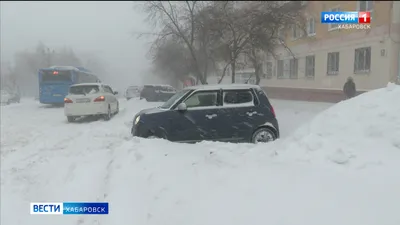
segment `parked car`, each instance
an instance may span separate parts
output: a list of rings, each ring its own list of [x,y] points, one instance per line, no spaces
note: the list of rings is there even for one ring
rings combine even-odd
[[[141,88],[138,86],[131,86],[129,87],[128,87],[125,93],[125,96],[127,100],[130,100],[132,98],[138,97],[140,96]]]
[[[110,86],[105,84],[97,83],[81,83],[70,86],[68,94],[64,100],[64,113],[70,123],[76,120],[76,118],[83,116],[102,116],[106,120],[110,120],[113,115],[119,113],[119,104],[118,100],[116,96],[119,92],[114,92]]]
[[[266,94],[258,85],[242,84],[234,84],[230,85],[209,85],[188,87],[177,93],[160,107],[143,110],[134,116],[131,132],[133,136],[148,138],[161,138],[176,142],[196,142],[204,140],[211,141],[244,142],[256,143],[273,141],[279,138],[279,127],[274,110]]]
[[[14,93],[12,93],[11,96],[10,101],[9,99],[10,103],[20,103],[20,94],[16,92]]]
[[[1,102],[2,104],[19,103],[20,101],[20,97],[19,93],[15,92],[16,93],[11,93],[5,90],[1,90]]]
[[[170,98],[176,93],[176,89],[169,85],[144,85],[144,86],[140,94],[140,99],[146,99],[146,101],[153,102],[162,101],[166,101]]]

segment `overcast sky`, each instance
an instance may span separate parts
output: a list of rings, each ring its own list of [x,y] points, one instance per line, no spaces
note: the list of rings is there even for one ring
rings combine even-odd
[[[94,53],[107,62],[117,74],[113,75],[115,79],[115,85],[120,86],[131,83],[151,65],[145,57],[148,47],[149,40],[137,39],[131,32],[149,32],[150,28],[143,22],[145,15],[134,9],[135,2],[77,2],[5,2],[1,1],[1,61],[13,61],[14,52],[26,49],[34,49],[38,42],[41,41],[51,48],[59,48],[65,45],[73,48],[77,54],[84,53]]]

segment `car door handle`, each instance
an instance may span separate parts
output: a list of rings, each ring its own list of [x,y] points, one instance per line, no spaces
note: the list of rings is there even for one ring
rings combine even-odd
[[[217,117],[217,114],[209,114],[211,115],[207,115],[205,116],[209,119],[213,119],[211,118]]]
[[[256,111],[250,111],[245,113],[249,116],[254,116],[252,115],[256,114],[258,113]]]

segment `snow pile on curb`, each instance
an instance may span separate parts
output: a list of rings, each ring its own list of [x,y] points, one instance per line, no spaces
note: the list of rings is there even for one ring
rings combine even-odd
[[[400,158],[400,86],[390,83],[387,87],[365,93],[352,99],[338,103],[317,116],[309,123],[301,127],[288,139],[282,140],[286,150],[282,151],[279,155],[286,158],[289,157],[298,161],[326,164],[326,161],[357,168],[362,168],[372,165],[388,165],[397,166]]]

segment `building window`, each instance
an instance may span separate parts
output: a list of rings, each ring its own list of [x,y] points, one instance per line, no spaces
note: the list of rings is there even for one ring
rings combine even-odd
[[[354,69],[354,73],[367,73],[370,71],[371,61],[371,47],[367,47],[365,48],[361,48],[355,49],[355,54]]]
[[[290,68],[289,77],[292,79],[297,79],[298,77],[298,60],[296,59],[290,59]]]
[[[316,34],[315,31],[315,19],[312,17],[308,19],[307,22],[307,32],[308,36],[312,36]]]
[[[271,79],[272,78],[273,68],[272,62],[266,62],[266,77],[267,79]]]
[[[327,75],[337,75],[339,72],[339,52],[330,52],[329,54],[328,52],[327,67]]]
[[[372,20],[373,16],[373,1],[358,1],[357,3],[357,7],[359,12],[363,12],[367,11],[370,12],[370,16]]]
[[[328,29],[329,30],[333,30],[338,29],[339,25],[340,24],[329,24]],[[331,12],[340,12],[340,7],[336,7],[334,8],[333,9],[332,7]]]
[[[277,63],[277,78],[280,79],[286,79],[290,77],[290,60],[288,59],[284,60],[278,60]]]
[[[365,11],[372,11],[373,9],[373,1],[358,1],[358,11],[364,12]]]
[[[284,78],[284,64],[283,60],[277,60],[277,78],[281,78],[280,79]]]
[[[301,29],[296,25],[292,25],[292,38],[295,39],[301,38],[303,34]]]
[[[306,57],[305,72],[305,76],[308,77],[314,77],[315,75],[315,57],[314,55],[312,56],[308,56]]]

